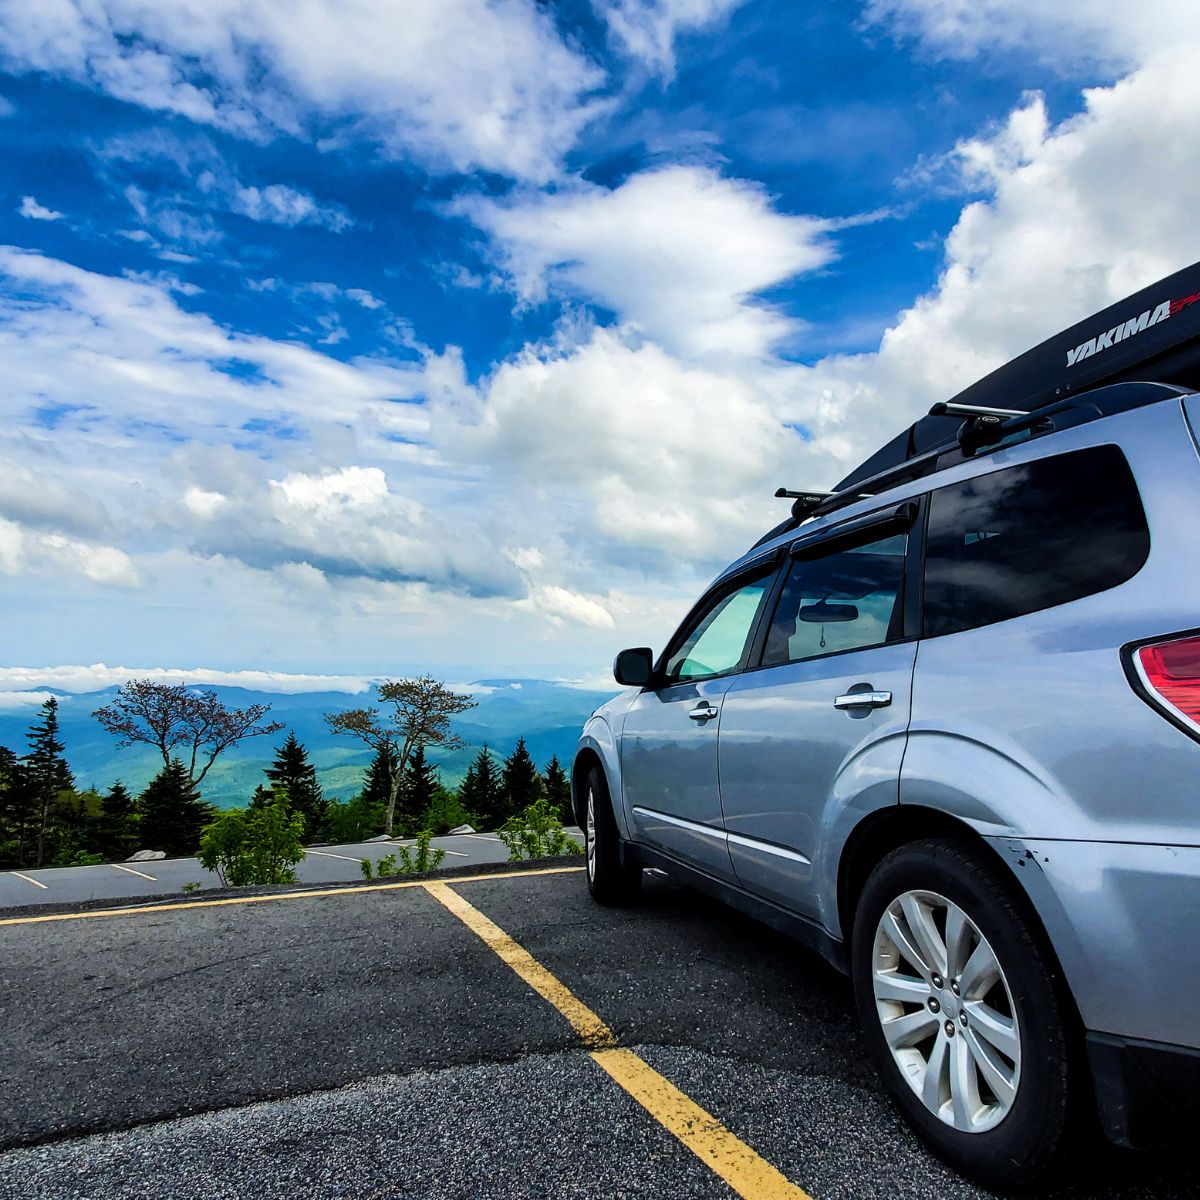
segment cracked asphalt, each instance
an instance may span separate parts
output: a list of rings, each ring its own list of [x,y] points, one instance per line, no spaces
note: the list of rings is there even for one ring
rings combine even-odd
[[[563,1018],[431,895],[417,887],[387,891],[355,888],[268,903],[180,907],[121,916],[0,927],[0,1196],[165,1198],[378,1197],[729,1197],[734,1192],[599,1069]],[[866,1061],[846,981],[800,946],[660,877],[648,877],[643,904],[627,910],[600,909],[589,898],[580,872],[446,881],[536,958],[652,1066],[815,1199],[983,1196],[928,1156],[894,1114]],[[1131,1200],[1200,1196],[1200,1182],[1186,1157],[1133,1154],[1095,1144],[1071,1163],[1061,1186],[1034,1194],[1045,1200],[1119,1194]]]

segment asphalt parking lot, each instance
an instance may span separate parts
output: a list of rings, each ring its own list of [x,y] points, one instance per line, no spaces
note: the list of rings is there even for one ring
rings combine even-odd
[[[0,871],[0,910],[16,907],[106,899],[117,900],[182,892],[185,885],[197,885],[188,891],[221,888],[219,876],[202,868],[194,857],[70,867]],[[361,860],[367,858],[374,862],[387,854],[395,854],[400,846],[415,844],[413,839],[307,847],[303,861],[296,868],[299,883],[329,883],[362,879]],[[480,865],[507,861],[508,850],[493,832],[433,838],[431,845],[445,851],[444,867]],[[573,827],[567,830],[582,843],[582,833]]]
[[[577,865],[547,864],[521,871],[443,876],[439,880],[131,906],[120,914],[5,915],[0,935],[0,1195],[48,1197],[487,1197],[890,1197],[974,1197],[984,1195],[931,1160],[893,1114],[863,1056],[846,982],[816,958],[781,937],[659,876],[649,876],[643,904],[621,911],[593,905]],[[1039,1198],[1200,1196],[1191,1162],[1093,1147],[1079,1156],[1063,1185]]]

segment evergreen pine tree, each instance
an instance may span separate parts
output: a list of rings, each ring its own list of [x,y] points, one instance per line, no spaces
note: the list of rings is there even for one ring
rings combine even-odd
[[[311,842],[325,837],[328,814],[328,805],[317,777],[315,768],[309,759],[305,748],[296,737],[294,731],[290,731],[287,738],[277,751],[273,764],[265,772],[273,787],[283,787],[286,791],[292,810],[300,813],[304,818],[304,840]]]
[[[543,791],[563,824],[574,824],[575,818],[572,811],[569,779],[559,760],[555,754],[546,766],[542,780]]]
[[[468,769],[458,793],[459,802],[480,829],[493,829],[503,822],[501,782],[498,769],[486,741]]]
[[[99,819],[97,823],[95,850],[109,860],[116,861],[127,857],[135,850],[138,832],[135,816],[135,800],[123,783],[118,779],[102,798]]]
[[[32,797],[24,764],[11,749],[0,745],[0,868],[20,867],[26,865],[31,836]]]
[[[389,746],[383,745],[377,750],[367,771],[362,791],[346,805],[339,805],[335,830],[330,818],[330,836],[336,841],[361,840],[378,834],[383,831],[390,794],[394,755]],[[353,830],[353,836],[347,836]]]
[[[437,767],[429,762],[423,746],[419,745],[412,752],[404,770],[396,816],[397,826],[405,835],[419,832],[421,819],[436,797],[439,785]]]
[[[35,865],[40,866],[44,862],[50,816],[61,792],[74,790],[74,780],[64,755],[64,746],[59,738],[58,701],[52,696],[41,705],[39,721],[28,730],[29,752],[24,759],[25,775],[33,804],[36,835]]]
[[[522,736],[517,742],[512,754],[504,761],[502,788],[503,792],[504,818],[517,814],[536,801],[542,793],[542,781],[526,746],[525,740]]]
[[[390,793],[390,783],[394,754],[389,746],[383,745],[377,751],[368,769],[362,796],[369,805],[380,804],[386,806]]]
[[[164,851],[169,857],[186,856],[196,853],[202,828],[211,813],[208,807],[201,802],[182,763],[177,759],[173,759],[150,783],[138,799],[140,814],[139,840],[144,848]]]

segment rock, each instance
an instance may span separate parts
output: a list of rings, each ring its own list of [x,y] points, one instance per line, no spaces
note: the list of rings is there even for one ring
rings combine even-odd
[[[463,824],[453,828],[449,831],[449,835],[467,834],[471,834],[475,832],[474,828],[469,824]]]
[[[139,850],[124,861],[131,862],[140,862],[161,860],[166,858],[165,852],[154,850]]]
[[[385,834],[382,834],[366,839],[366,843],[373,843],[390,842],[394,840],[393,836]]]

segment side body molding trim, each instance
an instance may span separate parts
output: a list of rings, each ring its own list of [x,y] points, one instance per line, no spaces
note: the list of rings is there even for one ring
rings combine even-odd
[[[705,824],[694,822],[669,814],[641,806],[634,806],[632,810],[634,815],[672,825],[726,844],[730,843],[807,865],[811,862],[809,858],[795,851],[777,844],[737,834],[732,834]]]

